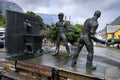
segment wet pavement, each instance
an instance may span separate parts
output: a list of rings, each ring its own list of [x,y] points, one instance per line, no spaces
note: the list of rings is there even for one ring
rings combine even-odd
[[[85,67],[86,60],[87,54],[87,52],[84,48],[81,52],[78,59],[77,63],[78,64],[74,67],[71,66],[71,62],[72,58],[65,55],[61,55],[61,54],[58,56],[52,56],[52,54],[53,52],[48,53],[41,56],[38,56],[38,57],[27,60],[25,60],[26,62],[40,65],[45,65],[57,68],[57,69],[71,73],[85,76],[99,78],[99,79],[112,80],[120,80],[120,49],[106,48],[98,47],[94,47],[94,65],[98,66],[96,67],[98,68],[94,71],[87,71]],[[5,53],[0,53],[0,59],[3,59],[5,57]]]
[[[94,63],[97,67],[98,68],[94,71],[87,71],[85,67],[87,54],[87,51],[83,49],[79,56],[77,63],[78,64],[74,67],[71,66],[71,62],[72,58],[67,56],[64,56],[60,54],[59,56],[52,56],[52,52],[51,54],[46,54],[42,56],[39,56],[39,57],[27,60],[26,60],[27,62],[36,64],[41,65],[45,65],[57,68],[59,70],[61,70],[69,72],[74,74],[85,75],[83,76],[93,77],[101,79],[110,80],[119,80],[120,78],[120,62],[119,57],[120,59],[120,53],[118,49],[111,49],[107,48],[95,47],[94,50]]]
[[[93,55],[99,56],[110,59],[115,61],[120,62],[120,49],[110,48],[104,48],[100,47],[102,48],[98,47],[94,47],[95,54]]]

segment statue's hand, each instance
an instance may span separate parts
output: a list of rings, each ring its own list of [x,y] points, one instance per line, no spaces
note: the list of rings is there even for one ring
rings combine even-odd
[[[46,27],[52,30],[54,30],[56,29],[52,27],[47,24],[46,23]]]
[[[107,46],[108,45],[113,45],[115,43],[109,42],[105,42]]]
[[[68,28],[67,31],[74,32],[76,32],[74,29]]]

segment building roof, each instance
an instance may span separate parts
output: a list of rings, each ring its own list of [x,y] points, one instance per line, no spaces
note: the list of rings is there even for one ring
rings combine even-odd
[[[118,30],[120,29],[120,25],[107,25],[107,33],[114,33]]]

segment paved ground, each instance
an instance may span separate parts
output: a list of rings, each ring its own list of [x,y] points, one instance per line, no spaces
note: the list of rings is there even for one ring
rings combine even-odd
[[[111,59],[115,61],[120,62],[120,49],[110,48],[105,48],[99,47],[95,47],[94,50],[95,50],[95,54],[93,55],[100,56],[106,58]]]
[[[104,62],[109,65],[118,67],[119,69],[120,67],[120,49],[109,48],[95,47],[94,48],[94,61],[100,62]],[[87,51],[85,50],[83,50],[80,55],[82,55],[82,57],[86,58],[87,57],[86,54],[87,56]]]
[[[100,77],[100,76],[97,75],[101,75],[101,77],[101,78],[105,78],[107,80],[120,80],[120,49],[106,48],[98,47],[94,47],[94,63],[97,67],[97,70],[92,72],[93,75],[97,77]],[[52,54],[43,55],[41,59],[41,56],[39,57],[28,60],[26,61],[28,61],[39,64],[44,64],[45,66],[45,64],[49,65],[56,66],[59,68],[64,68],[66,71],[67,69],[72,71],[75,70],[76,70],[76,73],[79,73],[79,71],[83,73],[82,74],[86,75],[85,72],[86,74],[85,66],[87,54],[87,51],[84,49],[83,49],[79,56],[78,63],[75,68],[72,68],[71,65],[71,58],[61,57],[63,56],[58,57],[54,57],[50,55]],[[4,59],[5,57],[5,53],[2,53],[5,51],[2,50],[1,54],[0,52],[0,59]],[[91,75],[90,73],[89,75]],[[54,63],[56,64],[53,64]]]
[[[95,51],[94,58],[94,63],[97,67],[97,69],[96,70],[89,73],[86,71],[85,66],[87,54],[87,52],[84,48],[81,52],[79,56],[77,65],[75,67],[71,67],[71,59],[70,57],[56,56],[55,57],[50,54],[46,54],[42,56],[28,60],[27,61],[27,62],[36,63],[34,64],[39,64],[39,65],[41,64],[49,66],[56,67],[57,69],[61,69],[66,71],[78,74],[82,74],[84,75],[97,77],[101,79],[110,80],[119,80],[120,78],[120,51],[119,49],[113,49],[107,48],[95,47],[94,50]]]

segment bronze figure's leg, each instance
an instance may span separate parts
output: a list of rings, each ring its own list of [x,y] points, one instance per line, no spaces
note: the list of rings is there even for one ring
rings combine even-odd
[[[65,35],[65,34],[60,35],[63,37],[61,37],[63,41],[65,46],[66,46],[66,49],[69,56],[71,56],[70,50],[68,44],[67,39]]]
[[[56,46],[55,55],[59,53],[60,43],[60,35],[59,37],[58,35],[57,40]]]
[[[86,40],[85,45],[88,51],[87,60],[86,65],[86,69],[95,70],[96,68],[97,67],[93,66],[93,53],[94,55],[93,45],[92,41],[87,41]]]
[[[84,42],[82,42],[78,41],[77,51],[78,52],[74,53],[72,61],[72,66],[74,67],[77,63],[77,59],[79,56],[79,54],[84,45]]]

